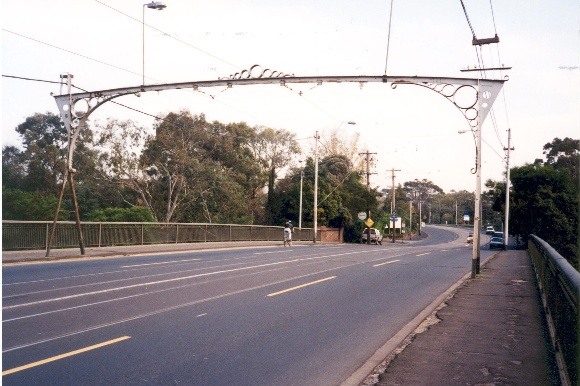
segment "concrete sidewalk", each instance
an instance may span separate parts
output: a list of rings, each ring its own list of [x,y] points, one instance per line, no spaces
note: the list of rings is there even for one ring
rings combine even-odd
[[[443,306],[432,317],[432,323],[425,332],[418,331],[401,353],[391,355],[385,371],[378,376],[377,386],[406,385],[486,385],[559,385],[560,383],[540,298],[536,286],[536,281],[527,251],[501,251],[483,266],[480,274],[474,279],[468,279]]]

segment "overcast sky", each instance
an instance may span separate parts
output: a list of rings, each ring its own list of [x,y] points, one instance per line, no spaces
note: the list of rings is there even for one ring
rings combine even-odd
[[[35,112],[59,114],[51,93],[60,94],[60,85],[4,77],[8,75],[57,82],[61,73],[74,74],[73,84],[90,91],[141,85],[143,40],[145,44],[145,72],[147,84],[208,80],[225,77],[255,65],[298,76],[347,75],[384,75],[386,63],[388,76],[477,77],[477,73],[459,71],[478,64],[477,52],[471,44],[472,35],[459,0],[394,0],[390,38],[388,43],[390,0],[297,0],[290,2],[258,0],[234,1],[167,0],[163,11],[145,9],[145,36],[142,32],[144,0],[42,0],[2,1],[2,145],[20,145],[14,128]],[[475,177],[471,172],[476,158],[473,135],[457,133],[470,128],[460,111],[442,96],[423,87],[368,84],[361,88],[357,83],[327,84],[320,84],[219,87],[200,91],[182,90],[144,93],[140,98],[130,96],[118,98],[119,102],[154,116],[184,109],[224,123],[244,121],[251,125],[263,125],[295,132],[304,150],[309,150],[315,131],[325,133],[339,127],[344,136],[361,133],[361,151],[377,152],[372,184],[382,189],[391,185],[391,168],[398,169],[396,183],[425,178],[448,190],[475,190]],[[570,0],[550,1],[463,1],[477,38],[488,38],[498,34],[501,43],[482,47],[484,66],[506,65],[514,69],[486,73],[490,79],[510,76],[483,126],[482,179],[503,180],[508,127],[512,128],[512,166],[522,165],[542,156],[542,147],[556,137],[580,138],[579,79],[579,2]],[[91,116],[92,123],[104,123],[107,118],[132,119],[150,128],[154,118],[110,103],[98,108]]]

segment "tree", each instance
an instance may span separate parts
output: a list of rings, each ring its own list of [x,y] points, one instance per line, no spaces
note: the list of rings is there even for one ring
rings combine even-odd
[[[26,174],[26,168],[24,162],[24,155],[19,149],[13,146],[4,146],[2,152],[2,186],[7,188],[18,189],[22,187]]]
[[[90,213],[87,217],[86,221],[107,222],[153,222],[154,218],[152,213],[149,208],[135,206],[130,208],[108,208],[101,210],[96,210]]]
[[[49,221],[54,220],[54,218],[58,202],[58,196],[39,192],[28,192],[15,189],[2,188],[2,220],[9,220],[32,221]],[[59,220],[68,220],[68,215],[62,211],[59,215]]]
[[[152,194],[149,180],[143,165],[140,160],[141,151],[149,139],[149,135],[144,127],[138,126],[132,121],[120,121],[113,119],[108,119],[105,125],[98,125],[95,144],[103,150],[100,154],[99,161],[99,175],[103,181],[109,182],[115,189],[115,195],[119,196],[124,204],[131,206],[144,206],[150,208],[154,214],[152,204]],[[138,196],[136,197],[126,192],[133,192]]]
[[[580,157],[580,140],[575,140],[567,137],[562,140],[556,137],[551,143],[545,144],[543,148],[545,157],[546,157],[545,165],[553,166],[555,169],[565,171],[569,174],[572,181],[579,181]],[[577,183],[575,186],[578,187]]]
[[[525,237],[534,234],[546,241],[575,266],[578,267],[578,197],[577,190],[573,188],[569,173],[556,169],[551,166],[533,165],[527,165],[511,169],[511,179],[514,189],[510,223],[513,234]]]
[[[275,220],[276,210],[274,206],[274,201],[275,197],[274,188],[278,170],[287,166],[295,154],[300,154],[300,148],[295,139],[295,134],[281,129],[274,129],[261,126],[257,126],[255,136],[250,139],[249,145],[254,157],[260,166],[263,173],[267,173],[268,177],[268,196],[266,204],[266,224],[274,224]]]
[[[413,181],[408,181],[404,183],[403,188],[406,193],[408,197],[412,198],[413,201],[419,201],[423,205],[430,205],[433,201],[434,197],[439,194],[444,194],[444,191],[438,186],[431,181],[424,179],[420,181],[417,178]],[[420,219],[421,222],[426,217],[424,216],[429,216],[429,211],[425,212],[422,212],[423,219]],[[428,221],[432,220],[429,217]]]

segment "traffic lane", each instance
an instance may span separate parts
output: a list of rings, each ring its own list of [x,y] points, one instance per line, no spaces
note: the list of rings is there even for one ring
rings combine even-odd
[[[48,291],[53,298],[41,299],[35,299],[28,296],[25,300],[23,295],[12,298],[13,301],[18,300],[19,304],[10,304],[5,300],[4,312],[5,311],[4,319],[23,317],[21,303],[39,306],[35,311],[39,313],[52,311],[50,307],[54,301],[69,301],[68,307],[72,310],[82,307],[86,302],[85,297],[91,296],[91,301],[87,304],[107,303],[109,294],[124,290],[121,299],[130,299],[147,293],[142,292],[143,287],[152,287],[164,284],[172,286],[147,291],[161,293],[173,289],[179,289],[193,285],[197,285],[199,283],[179,285],[173,285],[189,279],[198,278],[220,274],[220,280],[225,280],[224,274],[236,275],[238,272],[282,264],[294,263],[336,256],[340,257],[360,253],[369,254],[378,250],[373,251],[353,252],[341,252],[337,254],[316,254],[297,259],[286,261],[278,259],[273,263],[264,262],[260,265],[239,267],[233,269],[213,271],[195,275],[179,276],[191,270],[171,272],[175,277],[158,279],[164,274],[148,274],[142,277],[149,279],[136,285],[132,282],[138,278],[133,277],[129,278],[130,282],[126,283],[121,279],[111,280],[94,284],[98,288],[87,288],[85,284],[77,287],[69,286],[61,289],[67,293],[59,298],[58,289],[50,289],[45,292],[40,291],[34,294],[48,295]],[[113,285],[118,286],[102,290],[102,285]],[[72,293],[72,288],[85,292]],[[151,281],[151,277],[155,277],[159,280]]]
[[[341,348],[346,351],[354,342],[350,342],[346,344],[333,343],[322,353],[316,349],[324,342],[332,341],[334,337],[344,335],[358,337],[353,341],[359,341],[361,337],[367,336],[367,332],[359,333],[353,332],[352,326],[343,331],[336,331],[336,322],[345,323],[351,315],[364,315],[364,318],[355,318],[351,324],[362,326],[375,318],[369,315],[374,309],[371,305],[380,304],[380,299],[375,299],[343,301],[349,297],[362,291],[352,291],[352,285],[345,288],[344,284],[332,289],[327,296],[321,297],[296,298],[294,304],[290,306],[286,305],[282,306],[278,303],[271,303],[275,308],[266,308],[259,312],[260,307],[249,307],[256,303],[254,294],[247,292],[234,297],[223,298],[218,301],[204,304],[206,310],[198,309],[197,311],[184,309],[174,310],[169,318],[163,318],[163,322],[154,323],[155,319],[162,318],[161,314],[155,315],[147,320],[136,320],[128,324],[144,325],[163,326],[159,331],[152,330],[147,335],[153,337],[162,334],[160,340],[156,340],[157,344],[161,344],[163,348],[161,352],[178,352],[178,355],[171,355],[169,360],[163,355],[162,363],[152,363],[147,366],[148,370],[146,375],[146,379],[164,380],[169,374],[173,375],[183,373],[177,377],[182,380],[203,381],[207,379],[213,380],[212,384],[216,384],[216,379],[227,380],[223,385],[231,381],[237,384],[260,384],[259,379],[266,379],[275,375],[271,374],[274,369],[290,367],[295,369],[282,372],[290,371],[296,379],[300,379],[298,372],[303,368],[312,369],[307,371],[308,375],[304,380],[316,378],[316,372],[320,373],[320,365],[329,363],[320,363],[316,361],[322,354],[329,355]],[[188,326],[208,319],[214,313],[217,319],[205,328],[201,328],[202,334],[188,344],[184,344],[183,339],[192,333]],[[261,326],[257,335],[271,337],[265,341],[258,344],[248,344],[256,339],[255,326],[262,324],[273,316],[277,316],[272,321],[264,323],[268,326],[281,326],[265,333]],[[381,295],[375,290],[380,287],[380,283],[375,283],[378,287],[373,284],[376,280],[367,280],[369,275],[365,274],[363,280],[353,279],[355,283],[362,283],[373,287],[365,289],[362,293]],[[224,347],[229,354],[243,352],[244,346],[252,346],[250,352],[243,355],[238,354],[230,367],[228,360],[233,361],[232,355],[222,355],[221,350],[211,351],[215,347]],[[343,304],[354,304],[359,306],[359,310],[348,310],[346,317],[343,312],[337,312]],[[221,315],[206,309],[216,304],[224,304]],[[292,295],[310,293],[323,287],[314,286],[303,289],[306,293],[298,290]],[[202,341],[207,343],[196,345],[210,351],[203,350],[199,353],[191,353],[192,347]],[[110,378],[106,381],[124,379],[125,365],[116,378]],[[195,378],[185,373],[193,367],[199,370]],[[240,373],[249,378],[251,382],[238,383]],[[281,343],[277,335],[280,330],[290,330],[284,334],[285,337]],[[147,357],[138,359],[130,368],[143,368],[138,364]],[[409,256],[409,260],[428,259],[424,257]],[[307,355],[308,359],[302,358],[304,350],[315,355]],[[289,360],[299,365],[284,366]],[[323,324],[322,328],[310,328],[320,323],[319,319]],[[128,379],[137,379],[141,374],[136,373]],[[337,293],[336,301],[328,300],[332,295]],[[110,327],[107,331],[119,329],[119,325]],[[175,335],[182,337],[176,341],[170,338]],[[267,295],[262,294],[261,301],[266,302]],[[244,342],[240,345],[235,345],[232,350],[232,344],[237,342]],[[359,268],[369,268],[370,262],[366,266],[358,265]],[[164,341],[171,342],[168,347],[164,347]],[[250,300],[243,301],[240,297],[250,297]],[[286,348],[281,351],[277,350],[278,345]],[[244,373],[244,369],[255,369],[248,373]],[[177,333],[184,325],[186,326],[182,333]],[[418,279],[415,287],[419,286],[422,280]],[[127,357],[134,357],[132,349]],[[248,363],[247,358],[258,358]],[[320,285],[332,284],[332,280],[327,282]],[[316,331],[328,331],[328,335]],[[147,343],[145,348],[151,348],[151,344]],[[229,325],[224,322],[233,321],[233,324]],[[381,280],[381,282],[387,283],[391,280]],[[189,358],[181,365],[183,358]],[[151,349],[143,351],[151,354]],[[288,358],[287,352],[294,354]],[[149,367],[159,370],[149,371]],[[233,371],[231,366],[241,372]],[[325,369],[324,379],[328,376]],[[200,371],[207,367],[207,372]],[[391,314],[397,315],[394,309]],[[299,339],[306,335],[307,339]],[[307,364],[315,364],[308,368]],[[313,335],[306,332],[314,331]],[[237,375],[232,379],[232,373]],[[215,331],[214,336],[209,332]],[[229,369],[224,373],[223,368]],[[393,265],[387,267],[392,270]],[[305,303],[311,307],[304,307]],[[229,366],[219,365],[225,363]],[[398,331],[396,326],[393,331]],[[234,367],[237,362],[239,367]],[[249,308],[253,311],[248,313]],[[164,333],[170,334],[165,337]]]
[[[231,249],[204,251],[179,252],[171,253],[134,255],[130,257],[101,258],[70,261],[58,261],[33,264],[22,264],[3,266],[3,290],[8,292],[22,284],[31,285],[36,282],[41,286],[47,283],[73,278],[88,278],[120,272],[119,267],[132,266],[136,269],[140,266],[171,264],[175,265],[180,262],[187,263],[194,261],[210,262],[233,261],[240,259],[246,259],[252,256],[267,253],[263,250],[274,249],[278,250],[281,248],[262,247],[244,249],[240,258],[240,249]]]
[[[46,344],[52,344],[52,342],[46,342]],[[88,331],[87,330],[87,332],[88,332]],[[61,349],[61,351],[62,351],[62,350]],[[5,367],[6,367],[6,366],[5,365]]]
[[[93,271],[88,273],[70,275],[70,270],[64,269],[60,275],[54,275],[49,279],[44,279],[16,282],[4,285],[3,303],[9,306],[20,303],[38,301],[42,299],[92,291],[105,290],[111,286],[127,287],[143,283],[166,280],[170,281],[181,276],[198,274],[201,278],[206,271],[209,276],[215,271],[236,271],[236,267],[243,270],[245,266],[265,264],[286,260],[300,256],[316,256],[317,253],[304,254],[297,250],[292,253],[269,252],[264,253],[248,251],[246,256],[235,255],[230,258],[211,256],[198,256],[194,258],[187,256],[166,256],[149,263],[135,262],[128,264],[123,261],[105,261]],[[26,267],[26,269],[34,271],[37,267]]]
[[[152,314],[169,311],[175,308],[187,306],[277,283],[290,281],[314,275],[322,271],[332,270],[350,264],[361,264],[360,259],[348,259],[340,261],[343,256],[369,254],[365,251],[352,250],[344,252],[340,251],[275,263],[263,264],[257,267],[245,267],[233,272],[213,272],[220,276],[215,279],[198,281],[191,277],[173,279],[169,282],[157,283],[147,282],[138,287],[127,288],[115,287],[107,291],[91,292],[46,299],[41,302],[35,302],[3,307],[3,327],[4,347],[15,347],[49,339],[115,323],[122,323],[128,320],[150,316]],[[177,280],[181,285],[174,285]],[[26,333],[34,330],[34,334]]]

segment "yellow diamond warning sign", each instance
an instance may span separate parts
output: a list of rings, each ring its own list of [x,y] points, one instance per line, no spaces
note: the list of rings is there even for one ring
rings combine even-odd
[[[374,223],[374,221],[373,220],[369,218],[364,224],[368,227],[370,228]]]

